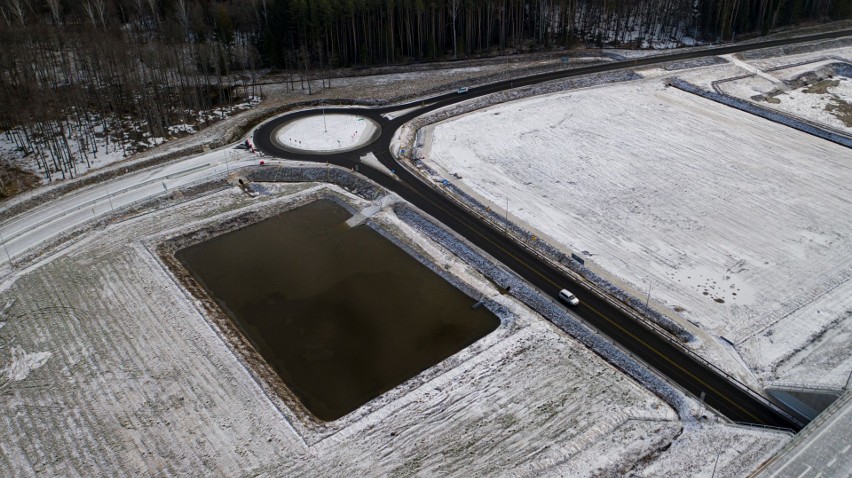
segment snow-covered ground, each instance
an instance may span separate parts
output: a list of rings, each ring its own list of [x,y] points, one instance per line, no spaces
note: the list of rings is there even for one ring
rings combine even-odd
[[[652,297],[710,333],[730,340],[764,381],[795,375],[810,383],[841,387],[852,367],[852,350],[834,340],[852,332],[852,185],[852,153],[845,148],[666,86],[662,81],[652,79],[544,96],[495,106],[436,125],[427,162],[449,176],[454,172],[465,178],[458,182],[502,211],[508,202],[509,215],[546,235],[565,248],[581,254],[638,291],[650,291]],[[796,360],[795,374],[781,365]]]
[[[818,72],[833,62],[819,61],[808,65],[799,65],[786,69],[776,70],[769,73],[758,70],[750,65],[750,71],[757,71],[756,75],[716,83],[718,89],[722,92],[735,97],[752,102],[764,108],[778,110],[826,126],[852,136],[852,78],[841,75],[818,75],[825,78],[802,86],[789,87],[785,82],[792,82],[796,77],[811,72]],[[737,65],[748,65],[740,60]],[[852,47],[848,54],[852,58]]]
[[[734,54],[729,54],[720,56],[738,67],[752,74],[778,86],[783,87],[783,83],[778,78],[767,73],[740,59]]]
[[[304,84],[287,75],[266,75],[261,80],[263,101],[242,113],[230,115],[225,111],[199,112],[199,119],[224,119],[191,134],[166,141],[155,147],[135,154],[125,159],[123,154],[113,154],[108,162],[100,156],[106,151],[100,149],[96,160],[90,157],[91,167],[85,166],[76,173],[96,171],[100,169],[115,170],[154,158],[192,150],[210,146],[217,147],[244,133],[247,124],[268,118],[273,112],[280,111],[291,105],[306,101],[315,102],[320,99],[331,105],[339,101],[348,104],[354,100],[366,103],[378,103],[415,97],[444,90],[449,91],[461,82],[468,84],[479,82],[484,78],[504,75],[511,71],[516,75],[563,66],[557,58],[543,59],[525,56],[512,57],[508,65],[502,60],[473,60],[478,66],[465,66],[472,62],[463,61],[438,64],[443,67],[437,75],[430,65],[422,66],[423,71],[404,73],[380,73],[386,69],[377,69],[377,74],[334,79],[331,87],[319,88],[321,80],[314,80],[311,95]],[[55,175],[53,183],[17,195],[3,202],[2,208],[29,200],[52,189],[66,185],[70,181],[59,181]],[[21,158],[12,141],[3,142],[6,137],[4,132],[0,137],[0,149],[6,148],[6,157],[14,157],[26,162],[25,169],[30,172],[35,169],[34,162],[29,159]],[[582,64],[597,61],[606,61],[606,58],[588,57],[577,61]],[[189,132],[190,125],[183,125],[184,132]],[[337,73],[346,74],[346,70],[342,69]],[[173,132],[179,135],[178,127]]]
[[[667,477],[678,476],[696,478],[710,478],[722,476],[750,476],[749,472],[755,465],[765,461],[787,440],[784,435],[751,428],[716,424],[711,424],[697,428],[686,428],[670,448],[644,467],[636,470],[633,476],[648,477]]]
[[[278,130],[277,141],[288,147],[302,150],[327,152],[351,149],[359,146],[370,140],[378,127],[374,122],[363,116],[340,114],[323,114],[318,111],[317,115],[304,117],[288,123]]]
[[[363,207],[367,203],[339,189],[306,184],[265,186],[266,194],[252,200],[234,188],[185,202],[179,198],[131,213],[120,222],[87,229],[45,259],[10,272],[0,291],[0,436],[19,438],[0,441],[0,475],[300,475],[386,475],[744,476],[788,440],[788,435],[715,423],[679,421],[668,406],[511,297],[500,295],[475,267],[447,251],[386,209],[372,219],[462,282],[499,302],[515,317],[469,348],[329,427],[307,427],[249,373],[205,318],[200,303],[180,288],[149,249],[158,239],[251,210],[280,207],[329,191]],[[651,80],[542,98],[552,107],[531,100],[504,105],[496,131],[486,120],[474,131],[450,127],[451,132],[507,141],[504,150],[458,139],[475,159],[471,167],[502,168],[509,174],[483,173],[482,194],[503,208],[502,186],[511,189],[510,217],[543,216],[529,224],[568,225],[548,234],[571,249],[575,232],[588,233],[586,221],[603,230],[604,243],[583,242],[598,267],[603,253],[615,252],[609,262],[631,272],[653,271],[652,301],[682,297],[694,307],[683,312],[713,334],[751,332],[737,347],[767,381],[777,373],[784,381],[835,385],[849,366],[849,342],[852,332],[850,281],[837,280],[849,271],[849,185],[848,152],[677,91]],[[153,196],[161,173],[168,190],[227,171],[229,157],[218,151],[140,175],[143,187],[121,187],[125,178],[81,191],[46,206],[47,219],[60,221],[33,240],[40,241],[111,212],[110,198],[124,204]],[[695,74],[709,82],[744,73],[735,64],[706,67]],[[224,123],[174,143],[204,144],[223,134]],[[746,226],[765,250],[743,243]],[[778,263],[739,262],[737,253],[750,260],[771,255]],[[645,291],[644,276],[618,276]],[[722,231],[705,237],[702,231],[723,225]],[[449,171],[473,178],[453,164]],[[400,77],[400,85],[420,84]],[[524,202],[535,195],[546,202]],[[536,149],[526,153],[529,137]]]
[[[681,422],[669,406],[507,294],[503,296],[476,268],[421,234],[387,208],[370,219],[418,254],[439,265],[442,271],[503,307],[501,327],[456,355],[339,420],[326,425],[311,424],[265,389],[223,340],[216,325],[207,320],[198,301],[180,288],[152,250],[161,240],[251,212],[267,215],[331,194],[359,209],[371,204],[338,188],[305,183],[264,186],[265,194],[251,199],[236,188],[214,191],[188,201],[178,198],[136,212],[117,223],[92,230],[69,246],[19,272],[0,292],[0,390],[0,435],[17,439],[0,441],[0,476],[103,476],[165,474],[244,476],[440,475],[445,476],[543,475],[580,476],[621,475],[632,470],[644,476],[678,475],[717,468],[716,476],[742,476],[789,439],[787,435],[770,432],[748,432],[730,426]],[[720,461],[695,460],[709,439],[727,444]]]
[[[430,70],[395,73],[357,77],[346,77],[334,79],[334,85],[339,86],[385,86],[403,82],[414,82],[433,79],[436,71]],[[506,67],[501,65],[487,65],[485,66],[477,66],[457,68],[452,69],[453,72],[461,75],[476,75],[482,73],[491,73],[496,71],[505,70]]]
[[[108,118],[104,119],[94,115],[89,118],[87,128],[94,132],[94,136],[84,133],[71,118],[63,123],[63,131],[67,132],[68,149],[76,159],[73,171],[65,173],[65,178],[75,177],[84,174],[88,171],[102,168],[154,147],[161,145],[176,138],[196,133],[196,127],[203,128],[254,107],[260,102],[260,97],[251,97],[246,102],[202,111],[186,111],[187,116],[194,119],[196,125],[188,124],[173,125],[168,128],[169,137],[153,137],[145,131],[145,122],[133,123],[126,119]],[[30,172],[41,178],[43,183],[49,182],[48,176],[38,169],[33,153],[26,156],[14,139],[15,135],[22,139],[23,135],[18,128],[0,132],[0,160]],[[53,162],[49,160],[51,180],[63,179],[62,172],[53,167]],[[51,151],[45,139],[38,139],[34,141],[44,151]]]

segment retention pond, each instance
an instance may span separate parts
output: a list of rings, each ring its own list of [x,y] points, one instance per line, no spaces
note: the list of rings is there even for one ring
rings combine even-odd
[[[500,320],[485,308],[472,309],[473,300],[368,226],[347,227],[348,212],[332,201],[321,200],[179,251],[176,258],[197,278],[304,406],[319,419],[331,422],[468,346],[497,327]]]

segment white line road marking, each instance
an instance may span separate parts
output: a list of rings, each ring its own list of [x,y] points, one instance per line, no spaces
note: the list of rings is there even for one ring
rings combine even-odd
[[[830,460],[830,461],[826,463],[825,467],[828,468],[832,466],[837,460],[837,456],[836,456]]]
[[[801,478],[805,476],[811,469],[811,467],[810,465],[806,465],[806,469],[796,478]]]
[[[848,413],[852,412],[852,406],[844,406],[840,412],[835,414],[830,421],[822,426],[810,436],[808,437],[807,442],[800,446],[798,450],[790,457],[785,459],[785,463],[769,477],[774,478],[778,476],[789,466],[796,462],[797,458],[810,448],[814,443],[818,442],[819,438],[831,428],[831,425],[841,422]],[[845,454],[852,446],[852,445],[847,445],[840,453]]]

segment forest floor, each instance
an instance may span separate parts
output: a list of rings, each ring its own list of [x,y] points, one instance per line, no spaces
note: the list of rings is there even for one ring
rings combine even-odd
[[[0,161],[0,200],[12,197],[28,190],[36,188],[41,183],[39,177],[29,171],[25,171],[19,167],[4,161]]]

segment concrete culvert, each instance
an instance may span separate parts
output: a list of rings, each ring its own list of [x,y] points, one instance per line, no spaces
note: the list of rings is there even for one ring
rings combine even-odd
[[[246,177],[242,175],[236,173],[232,173],[228,176],[227,181],[231,186],[237,186],[241,188],[245,188],[251,181]]]

